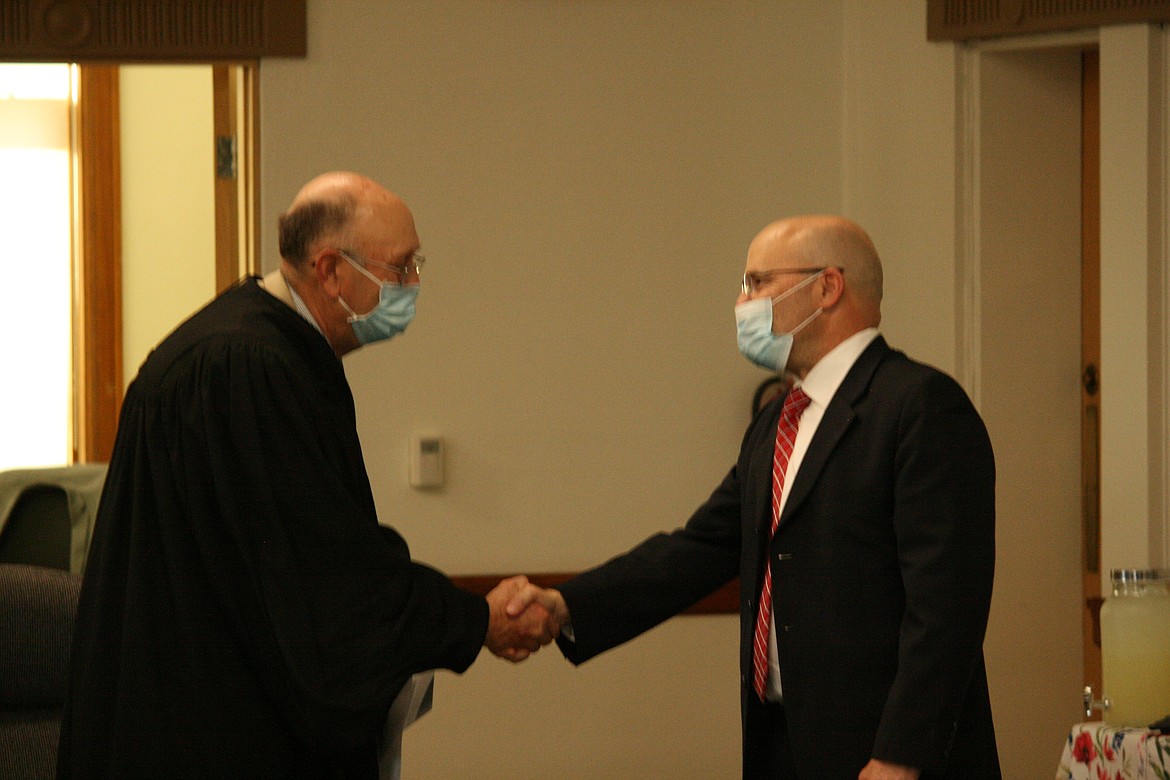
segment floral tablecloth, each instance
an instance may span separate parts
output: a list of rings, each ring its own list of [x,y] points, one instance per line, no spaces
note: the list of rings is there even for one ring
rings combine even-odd
[[[1066,742],[1056,776],[1057,780],[1170,780],[1170,735],[1143,729],[1113,727],[1099,721],[1074,725]]]

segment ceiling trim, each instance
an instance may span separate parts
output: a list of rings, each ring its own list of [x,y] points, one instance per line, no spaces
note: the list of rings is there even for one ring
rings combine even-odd
[[[1055,3],[1050,0],[927,0],[927,39],[933,41],[958,40],[973,40],[1124,24],[1161,23],[1170,21],[1170,0],[1071,0]]]
[[[306,53],[306,0],[0,0],[0,61],[46,62],[130,61],[161,62],[253,60],[264,57],[304,57]]]

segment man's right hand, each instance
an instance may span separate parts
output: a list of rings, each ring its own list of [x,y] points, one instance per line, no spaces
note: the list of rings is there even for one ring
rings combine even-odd
[[[531,583],[523,576],[516,576],[503,581],[486,596],[489,606],[489,625],[484,644],[497,656],[515,662],[521,661],[555,639],[568,617],[568,610],[558,592],[544,590]]]

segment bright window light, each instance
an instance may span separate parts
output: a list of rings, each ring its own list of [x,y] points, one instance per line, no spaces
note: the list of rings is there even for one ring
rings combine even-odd
[[[60,64],[0,64],[0,99],[33,99],[66,100],[70,99],[70,89],[69,66]]]
[[[68,65],[0,65],[0,237],[0,270],[10,283],[0,286],[0,364],[5,378],[0,393],[0,469],[63,465],[70,460],[72,361],[70,171],[69,125],[70,117],[70,73]]]

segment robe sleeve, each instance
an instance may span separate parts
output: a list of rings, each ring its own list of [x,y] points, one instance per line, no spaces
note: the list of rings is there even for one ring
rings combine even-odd
[[[411,560],[407,544],[396,532],[379,526],[356,432],[352,398],[344,381],[330,381],[330,367],[309,365],[265,343],[236,339],[188,360],[161,385],[157,427],[166,433],[166,474],[158,478],[175,483],[174,506],[159,508],[182,517],[198,562],[192,576],[204,578],[271,698],[308,742],[327,746],[361,740],[371,726],[382,722],[396,693],[412,673],[441,667],[461,672],[476,658],[486,633],[489,612],[483,598],[458,589],[443,574]],[[164,443],[151,436],[155,448]]]

